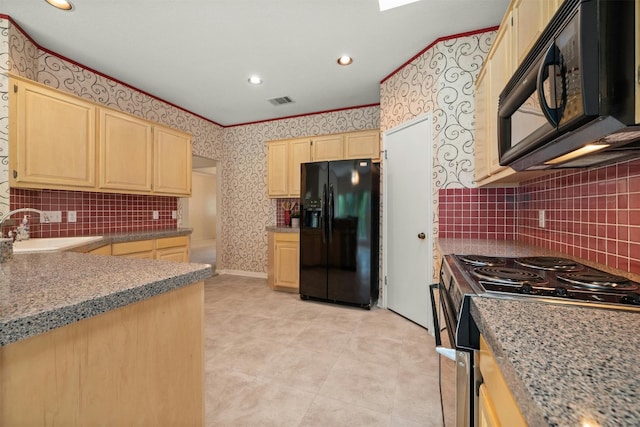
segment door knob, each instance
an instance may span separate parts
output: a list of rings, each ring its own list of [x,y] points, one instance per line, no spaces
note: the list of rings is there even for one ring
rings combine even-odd
[[[426,236],[425,233],[422,232],[418,234],[418,238],[421,239],[425,239]]]

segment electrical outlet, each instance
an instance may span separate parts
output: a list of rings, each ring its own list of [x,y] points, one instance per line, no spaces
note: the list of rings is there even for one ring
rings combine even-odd
[[[158,220],[159,218],[159,211],[153,211],[152,214],[152,219],[154,220]]]
[[[546,218],[545,211],[543,210],[539,210],[539,218],[538,216],[539,223],[539,227],[541,228],[545,228],[546,226]]]
[[[172,219],[175,219],[173,220],[177,219],[177,212],[176,210],[172,210],[172,214],[171,215]]]
[[[75,211],[68,211],[67,215],[67,219],[68,223],[75,223],[77,220],[77,212]]]
[[[40,223],[61,223],[62,221],[62,211],[44,211],[44,213],[49,221],[45,220],[44,216],[45,215],[40,215]]]

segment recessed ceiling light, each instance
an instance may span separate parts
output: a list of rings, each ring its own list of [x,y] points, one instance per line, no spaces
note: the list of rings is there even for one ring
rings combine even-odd
[[[353,61],[353,60],[350,56],[346,55],[342,55],[337,61],[338,64],[343,66],[350,65]]]
[[[55,7],[62,10],[68,11],[72,9],[73,7],[71,3],[65,0],[45,0],[46,2]]]
[[[388,10],[397,7],[416,2],[419,0],[378,0],[379,6],[379,10],[382,11]]]
[[[249,78],[248,81],[250,84],[257,85],[261,84],[263,82],[261,78],[258,76],[254,75]]]

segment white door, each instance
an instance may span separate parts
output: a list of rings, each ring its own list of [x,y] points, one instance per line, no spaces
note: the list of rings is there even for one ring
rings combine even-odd
[[[433,164],[432,131],[432,115],[428,114],[417,118],[385,132],[383,136],[385,155],[383,162],[384,194],[383,214],[384,222],[383,234],[386,307],[424,327],[433,333],[433,323],[429,295],[429,286],[432,282],[433,218],[432,212],[433,206],[432,175]]]

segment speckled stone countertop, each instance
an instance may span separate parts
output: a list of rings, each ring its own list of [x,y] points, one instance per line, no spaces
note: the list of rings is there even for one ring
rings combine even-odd
[[[640,367],[638,363],[638,350],[640,346],[640,313],[609,310],[481,297],[473,297],[471,305],[471,313],[496,358],[505,379],[530,426],[640,426]]]
[[[0,347],[80,320],[149,298],[167,291],[201,281],[212,276],[212,267],[207,264],[176,263],[168,261],[135,259],[122,257],[83,254],[72,252],[49,252],[28,254],[14,254],[10,261],[0,264]],[[163,237],[155,232],[132,240]],[[127,238],[121,235],[117,238]]]
[[[266,229],[267,232],[289,233],[297,233],[301,230],[297,227],[285,227],[271,226],[267,226]]]

